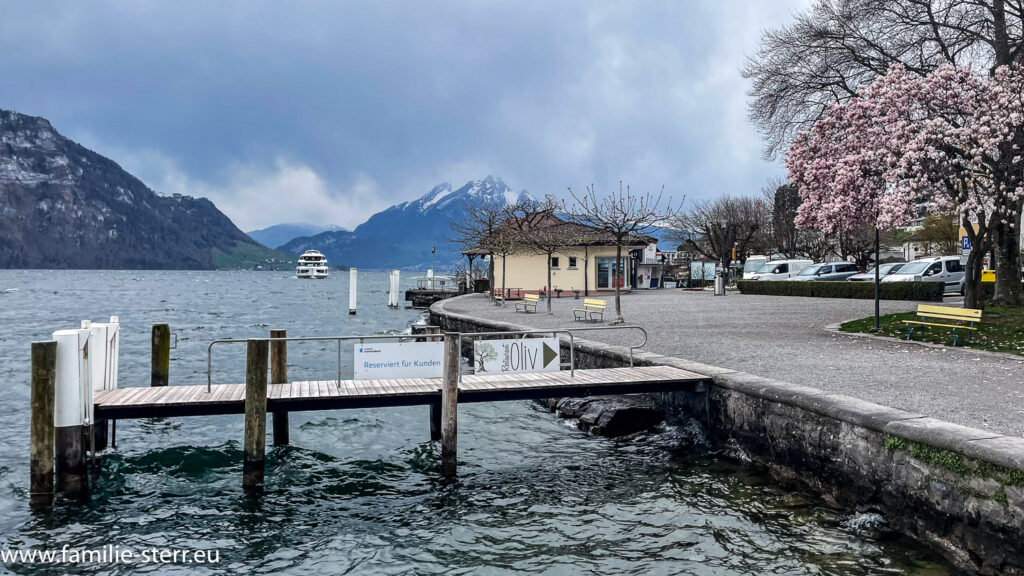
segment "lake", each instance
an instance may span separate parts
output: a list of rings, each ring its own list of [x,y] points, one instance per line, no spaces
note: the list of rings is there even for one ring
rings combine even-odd
[[[348,272],[337,272],[327,281],[305,281],[277,272],[0,271],[0,510],[0,551],[36,549],[204,550],[217,553],[219,563],[6,565],[6,569],[18,574],[232,574],[237,573],[344,574],[955,574],[937,555],[908,539],[871,529],[876,518],[834,509],[811,495],[786,491],[743,463],[742,453],[706,447],[699,425],[684,422],[618,441],[590,436],[531,401],[461,405],[458,480],[446,482],[439,470],[439,447],[430,441],[427,407],[292,413],[290,447],[268,448],[266,492],[256,499],[241,494],[243,417],[232,416],[124,421],[117,425],[117,448],[101,455],[92,492],[83,502],[59,502],[51,512],[33,514],[28,507],[29,343],[89,319],[99,322],[118,314],[121,322],[120,387],[149,385],[150,324],[167,321],[179,338],[170,365],[172,385],[206,383],[206,347],[213,339],[267,336],[271,328],[287,328],[289,336],[399,333],[424,317],[421,311],[386,308],[387,273],[360,272],[359,314],[348,315]],[[290,378],[331,379],[337,370],[334,343],[290,343],[288,353]],[[244,344],[216,349],[214,383],[241,382],[244,378]],[[351,350],[344,351],[345,370],[350,370]]]

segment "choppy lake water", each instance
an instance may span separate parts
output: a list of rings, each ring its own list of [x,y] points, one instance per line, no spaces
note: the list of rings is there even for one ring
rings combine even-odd
[[[441,479],[436,444],[429,442],[427,407],[291,414],[291,447],[268,448],[266,494],[255,500],[241,495],[242,416],[203,417],[119,422],[116,449],[102,455],[95,488],[85,503],[59,502],[52,512],[32,514],[28,507],[29,343],[86,319],[101,321],[115,313],[121,320],[120,386],[148,385],[150,325],[168,321],[179,340],[171,362],[171,385],[205,383],[206,345],[213,339],[265,336],[271,328],[285,328],[292,337],[403,331],[422,316],[418,311],[386,308],[386,273],[360,273],[359,315],[348,316],[348,274],[339,272],[327,281],[301,281],[276,272],[0,271],[0,545],[0,549],[98,549],[112,544],[134,552],[154,548],[217,551],[219,564],[8,565],[2,569],[21,574],[97,573],[224,574],[246,573],[323,574],[949,574],[955,572],[925,548],[902,537],[878,537],[859,528],[870,519],[830,508],[811,496],[786,491],[730,456],[692,445],[701,435],[693,426],[666,427],[630,440],[610,440],[586,435],[529,401],[460,406],[460,475],[454,483]],[[337,359],[334,344],[291,344],[288,374],[294,378],[332,379]],[[240,382],[244,376],[244,345],[216,353],[214,382]]]

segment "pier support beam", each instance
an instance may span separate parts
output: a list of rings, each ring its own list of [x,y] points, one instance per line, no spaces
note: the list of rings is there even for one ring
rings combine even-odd
[[[444,356],[441,410],[441,462],[443,475],[451,477],[456,476],[457,466],[457,400],[460,363],[460,340],[457,334],[447,334],[444,341]]]
[[[430,435],[431,441],[437,441],[441,439],[441,424],[442,420],[441,413],[441,403],[432,403],[429,406]],[[441,329],[437,326],[424,326],[421,332],[429,336],[423,340],[428,341],[437,341],[441,339]]]
[[[245,396],[245,420],[243,474],[243,489],[248,493],[261,492],[264,482],[266,426],[267,377],[269,349],[267,340],[251,339],[247,343],[246,381]]]
[[[54,488],[54,441],[55,437],[54,422],[56,356],[57,344],[54,340],[44,342],[33,342],[31,346],[31,396],[30,451],[30,496],[35,501],[48,501],[52,496]]]
[[[169,370],[171,333],[169,324],[165,323],[157,323],[152,326],[151,382],[151,386],[167,386],[169,383]]]
[[[270,384],[283,384],[288,382],[287,375],[287,341],[272,341],[270,345],[271,352],[270,357],[271,364],[270,373]],[[289,445],[289,416],[286,410],[275,410],[273,414],[273,441],[275,446]],[[286,330],[270,330],[270,338],[287,338]]]

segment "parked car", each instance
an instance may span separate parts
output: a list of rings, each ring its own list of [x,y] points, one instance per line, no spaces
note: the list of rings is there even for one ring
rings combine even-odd
[[[879,279],[883,278],[891,274],[898,272],[906,263],[902,262],[896,263],[885,263],[880,266],[879,271]],[[875,278],[874,266],[867,271],[868,272],[853,275],[846,280],[850,281],[861,281],[874,282]]]
[[[883,278],[882,282],[932,281],[937,282],[943,282],[945,286],[945,292],[958,292],[962,294],[965,274],[959,256],[943,256],[918,259],[906,264],[898,271]]]
[[[801,271],[805,268],[814,263],[810,260],[778,260],[766,262],[750,279],[755,280],[768,281],[785,280]]]
[[[833,262],[831,263],[822,263],[814,264],[805,268],[787,280],[791,281],[842,281],[859,272],[855,264],[847,262]]]

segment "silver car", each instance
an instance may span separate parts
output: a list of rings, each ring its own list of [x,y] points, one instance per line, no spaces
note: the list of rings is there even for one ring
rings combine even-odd
[[[883,263],[879,269],[879,279],[883,278],[888,275],[896,273],[907,263],[903,262],[899,262],[897,263]],[[874,266],[866,272],[853,275],[846,280],[850,281],[858,281],[875,282]]]
[[[814,264],[802,270],[794,276],[788,279],[790,281],[843,281],[859,272],[855,264],[847,262],[831,262]]]

